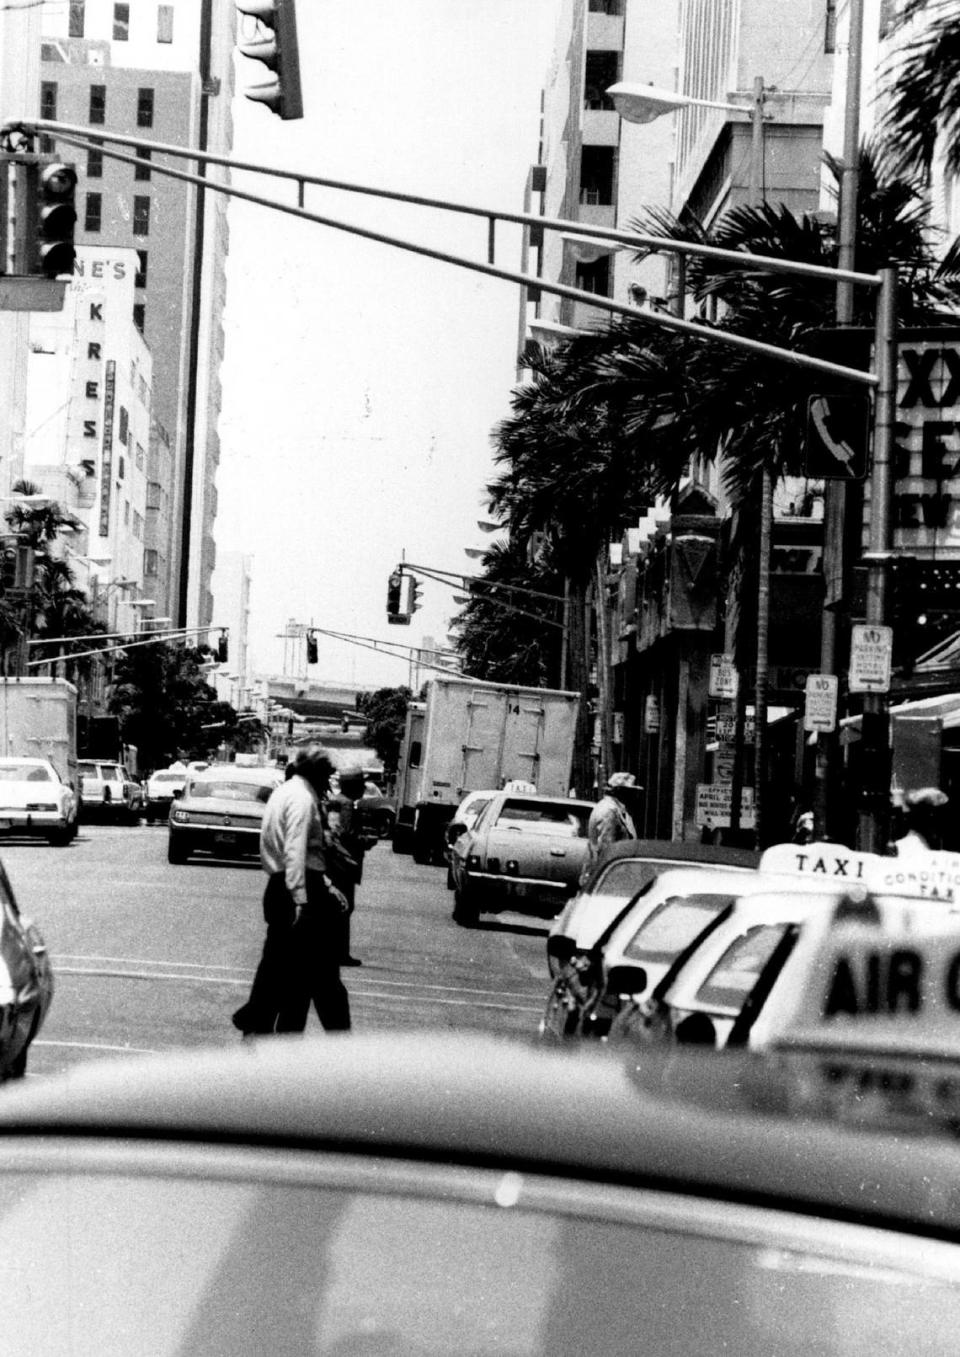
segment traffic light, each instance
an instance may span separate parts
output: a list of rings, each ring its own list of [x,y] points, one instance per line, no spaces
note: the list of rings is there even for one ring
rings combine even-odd
[[[306,636],[306,656],[308,665],[314,665],[318,663],[318,643],[315,635],[311,633]]]
[[[222,632],[218,640],[217,647],[217,656],[218,662],[223,663],[228,662],[228,637],[226,632]]]
[[[18,588],[19,544],[16,537],[5,537],[0,540],[0,593],[5,594]]]
[[[407,610],[410,615],[422,606],[421,600],[422,586],[419,580],[415,576],[410,576],[410,590],[408,600],[408,606]]]
[[[409,624],[411,615],[402,608],[403,574],[397,569],[389,575],[387,597],[387,620],[393,624]]]
[[[255,21],[254,31],[249,38],[241,37],[237,45],[241,55],[261,62],[274,74],[270,80],[245,90],[246,98],[263,103],[284,120],[300,119],[303,115],[295,8],[295,0],[234,0],[239,14]]]
[[[75,204],[77,176],[74,166],[55,160],[41,160],[30,167],[28,178],[32,180],[34,192],[34,213],[33,248],[28,244],[28,273],[41,274],[52,279],[73,274],[75,257],[74,237],[77,215]]]

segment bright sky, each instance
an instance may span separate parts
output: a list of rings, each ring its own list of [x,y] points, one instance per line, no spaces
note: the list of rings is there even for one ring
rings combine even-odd
[[[482,490],[492,472],[490,431],[509,411],[518,337],[518,289],[513,285],[235,201],[231,206],[217,539],[220,551],[242,550],[254,556],[251,644],[254,671],[281,672],[284,646],[276,637],[289,619],[390,641],[419,642],[423,633],[445,645],[454,591],[427,581],[422,608],[408,629],[385,621],[386,577],[400,558],[465,574],[477,568],[462,549],[487,543],[476,522],[486,516]],[[287,123],[239,96],[235,104],[235,157],[380,187],[517,211],[538,144],[539,94],[550,61],[558,0],[328,0],[298,5],[305,119]],[[476,259],[486,256],[486,222],[309,188],[307,207]],[[407,682],[406,663],[320,636],[319,662],[311,677],[374,686]],[[502,227],[497,264],[518,268],[517,237]],[[260,67],[238,63],[238,90],[260,79]],[[259,191],[284,192],[259,179]]]

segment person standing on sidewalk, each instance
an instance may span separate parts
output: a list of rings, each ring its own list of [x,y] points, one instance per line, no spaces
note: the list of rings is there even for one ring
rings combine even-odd
[[[265,809],[260,838],[260,861],[268,876],[263,903],[267,931],[261,958],[248,1000],[233,1016],[233,1023],[245,1036],[304,1030],[311,998],[325,1031],[347,1031],[350,1027],[349,999],[339,975],[339,921],[348,904],[327,873],[322,802],[335,767],[326,752],[316,744],[298,752],[286,781],[273,791]]]

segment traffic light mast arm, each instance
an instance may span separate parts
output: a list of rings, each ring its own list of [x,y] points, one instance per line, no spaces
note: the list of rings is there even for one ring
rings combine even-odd
[[[317,633],[386,655],[390,657],[407,661],[416,656],[421,657],[425,654],[440,654],[445,653],[437,650],[404,645],[403,643],[381,641],[375,638],[358,636],[319,627],[315,627]],[[440,672],[460,675],[461,671],[450,666],[428,662],[420,658],[415,661],[423,668],[428,668]]]
[[[152,172],[267,207],[298,218],[493,277],[586,304],[613,314],[632,316],[652,324],[769,357],[867,387],[877,386],[877,374],[849,367],[654,310],[630,305],[599,294],[454,254],[323,215],[292,204],[287,204],[152,161]],[[881,285],[878,276],[669,240],[643,234],[590,228],[584,223],[472,207],[287,172],[302,186],[307,182],[452,211],[481,215],[490,222],[505,221],[576,234],[592,235],[652,251],[694,255],[777,273],[854,283],[875,289]],[[149,149],[153,153],[263,173],[277,173],[255,165],[188,149],[107,132],[99,127],[94,135],[84,127],[41,118],[7,123],[0,130],[0,139],[13,133],[44,134],[83,148],[94,146],[106,156],[137,166],[139,157],[123,155],[103,145],[107,142]]]
[[[151,633],[146,637],[109,646],[100,646],[79,652],[59,653],[42,658],[27,661],[26,669],[52,664],[64,660],[74,660],[96,655],[104,655],[137,647],[172,640],[185,640],[189,636],[207,632],[212,628],[208,625],[203,627],[182,628],[166,632]],[[28,641],[28,645],[64,643],[91,638],[65,636],[57,638],[38,638]],[[123,633],[104,634],[105,639],[123,635]]]
[[[544,599],[560,603],[564,602],[563,596],[536,590],[527,587],[508,584],[490,580],[485,577],[452,572],[404,562],[397,568],[406,573],[417,573],[453,588],[466,588],[475,583],[491,588],[502,589],[532,597]]]

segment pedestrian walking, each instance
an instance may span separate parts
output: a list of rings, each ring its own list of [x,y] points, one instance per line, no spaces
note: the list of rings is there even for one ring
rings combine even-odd
[[[313,745],[297,753],[286,781],[273,791],[265,809],[260,838],[260,861],[268,876],[263,902],[267,932],[260,961],[247,1002],[233,1014],[233,1024],[245,1035],[303,1031],[311,999],[325,1031],[345,1031],[350,1029],[349,999],[339,973],[338,921],[348,905],[327,871],[323,801],[335,766],[323,748]]]
[[[617,841],[637,838],[635,823],[627,805],[641,790],[637,785],[635,776],[627,772],[615,772],[609,776],[604,787],[604,794],[591,811],[587,826],[588,854],[579,883],[584,884],[591,874],[604,847]]]
[[[360,803],[364,791],[365,779],[361,768],[351,768],[339,773],[339,793],[328,798],[325,804],[329,834],[327,860],[328,871],[335,884],[346,898],[349,908],[340,918],[340,965],[351,967],[362,966],[362,960],[352,955],[350,941],[352,917],[356,902],[356,890],[362,880],[363,864],[366,851],[378,841],[378,837],[367,832]]]

